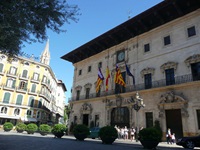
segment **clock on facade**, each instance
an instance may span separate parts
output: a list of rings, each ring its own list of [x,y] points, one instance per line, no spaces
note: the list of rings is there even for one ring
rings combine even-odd
[[[117,60],[119,62],[124,61],[125,55],[124,51],[122,51],[118,53]]]

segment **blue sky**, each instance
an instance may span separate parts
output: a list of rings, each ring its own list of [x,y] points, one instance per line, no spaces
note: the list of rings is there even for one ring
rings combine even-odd
[[[133,17],[163,1],[161,0],[68,0],[68,4],[76,4],[80,9],[81,16],[78,16],[79,20],[77,23],[73,22],[69,24],[65,24],[62,28],[68,31],[65,33],[57,34],[52,32],[48,30],[47,33],[49,37],[50,44],[49,46],[51,56],[50,65],[56,76],[56,78],[62,80],[65,84],[68,91],[66,93],[66,103],[68,102],[68,98],[71,97],[71,91],[73,80],[73,70],[74,72],[73,64],[60,58],[60,57],[77,48],[100,35],[115,27],[128,20],[128,16]],[[34,54],[35,57],[39,57],[44,49],[45,47],[46,41],[43,43],[34,43],[30,44],[24,43],[25,47],[21,50],[31,55]]]

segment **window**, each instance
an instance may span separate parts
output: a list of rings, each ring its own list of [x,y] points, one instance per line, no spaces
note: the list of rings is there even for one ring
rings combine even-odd
[[[19,87],[19,89],[23,89],[26,90],[27,88],[27,83],[25,81],[21,81]]]
[[[34,73],[33,77],[33,81],[34,80],[38,81],[39,79],[39,74],[38,73]]]
[[[27,110],[27,117],[31,117],[32,115],[32,111],[31,110]]]
[[[196,35],[196,33],[195,26],[193,26],[187,29],[188,37],[190,37]]]
[[[171,44],[170,36],[166,36],[165,38],[164,36],[164,44],[165,46]]]
[[[7,107],[2,107],[1,109],[1,113],[6,114],[7,114]]]
[[[147,112],[145,113],[146,119],[146,128],[151,127],[153,127],[153,113],[151,112]]]
[[[77,116],[74,116],[74,125],[78,124],[77,123]]]
[[[194,81],[200,80],[200,62],[192,64],[191,63],[191,68],[193,80]]]
[[[167,69],[165,70],[166,80],[166,85],[171,85],[175,84],[174,72],[174,68],[170,68],[172,69]]]
[[[88,72],[91,72],[91,66],[88,67]]]
[[[44,74],[42,81],[43,83],[47,83],[47,78]]]
[[[79,70],[79,75],[81,75],[82,74],[82,70]]]
[[[4,94],[4,95],[3,103],[9,103],[10,97],[11,94],[7,92]]]
[[[15,80],[11,78],[10,78],[7,80],[6,87],[12,88],[16,88],[15,87],[16,80]]]
[[[88,99],[89,97],[90,92],[90,88],[86,88],[86,94],[85,98]]]
[[[37,118],[38,120],[41,116],[41,112],[39,110],[37,113]]]
[[[23,97],[20,93],[17,97],[16,105],[21,105],[22,103],[22,101]]]
[[[29,66],[29,64],[30,63],[26,62],[23,64]]]
[[[197,118],[198,126],[198,130],[200,130],[200,109],[196,110],[197,114]]]
[[[76,100],[79,100],[80,96],[80,90],[77,90]]]
[[[36,92],[36,84],[32,84],[31,92],[34,93]]]
[[[0,72],[3,72],[3,68],[4,66],[1,62],[0,64]]]
[[[98,68],[102,68],[102,62],[99,62],[98,64]]]
[[[23,78],[27,78],[28,72],[27,70],[23,70],[22,76]]]
[[[41,108],[42,106],[42,99],[40,99],[38,103],[38,108]]]
[[[10,69],[9,73],[13,75],[16,75],[17,69],[16,67],[11,66]]]
[[[144,47],[144,52],[146,52],[150,51],[150,44],[148,43],[149,44],[145,44]]]
[[[28,106],[33,107],[34,105],[34,98],[32,97],[29,98],[29,102]]]
[[[145,89],[148,89],[152,87],[152,76],[150,72],[149,74],[145,74],[144,77]]]
[[[18,108],[17,107],[14,111],[14,115],[19,115],[20,113],[20,109]]]

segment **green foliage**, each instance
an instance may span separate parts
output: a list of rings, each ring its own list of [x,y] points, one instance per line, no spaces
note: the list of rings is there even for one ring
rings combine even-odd
[[[163,135],[162,130],[160,124],[161,123],[157,120],[155,120],[155,124],[154,127],[158,130],[160,135],[158,135],[162,137],[162,133]]]
[[[157,128],[153,127],[149,127],[151,128],[143,128],[143,129],[139,131],[139,140],[145,140],[152,141],[150,140],[155,141],[159,141],[160,142],[162,137],[162,133],[161,135],[160,132]]]
[[[85,125],[83,124],[80,124],[76,125],[73,129],[73,134],[84,134],[89,135],[89,128]]]
[[[0,0],[0,51],[10,56],[17,55],[20,51],[23,42],[27,42],[29,43],[38,41],[40,42],[47,38],[47,28],[57,33],[63,32],[67,31],[60,28],[65,24],[63,23],[70,23],[71,20],[76,22],[79,20],[75,17],[80,14],[78,13],[79,9],[76,5],[69,5],[66,0],[43,0],[39,1],[31,0],[17,0],[19,1],[13,0]]]
[[[53,127],[51,132],[53,132],[51,133],[55,135],[55,137],[61,138],[64,134],[64,133],[66,130],[66,126],[62,124],[55,124]]]
[[[31,123],[27,125],[26,128],[27,133],[31,133],[32,134],[38,130],[38,126],[36,124],[32,123]]]
[[[4,132],[5,131],[9,131],[13,129],[13,124],[10,122],[5,122],[3,125]]]
[[[112,138],[116,139],[118,136],[117,130],[112,126],[104,126],[106,127],[102,127],[99,132],[99,135],[101,139],[108,138]]]
[[[26,124],[22,123],[18,123],[16,126],[16,130],[20,132],[22,132],[26,130]]]
[[[50,133],[51,131],[51,127],[49,125],[45,124],[41,124],[39,127],[39,131],[42,132]]]
[[[68,131],[73,132],[73,128],[77,125],[75,124],[72,122],[71,121],[70,130]]]

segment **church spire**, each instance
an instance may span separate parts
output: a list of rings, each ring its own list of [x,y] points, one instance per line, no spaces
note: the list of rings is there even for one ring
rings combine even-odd
[[[49,39],[48,39],[44,50],[41,55],[40,62],[45,64],[48,65],[49,65],[50,61],[50,57],[49,46]]]

